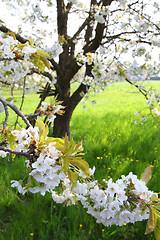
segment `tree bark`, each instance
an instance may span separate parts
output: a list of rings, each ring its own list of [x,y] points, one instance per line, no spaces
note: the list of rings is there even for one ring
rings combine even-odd
[[[64,40],[63,46],[63,50],[59,57],[59,69],[57,72],[57,83],[55,84],[56,90],[56,95],[58,96],[58,100],[63,102],[64,109],[65,113],[61,116],[57,115],[57,116],[54,122],[53,135],[56,137],[64,137],[66,133],[70,138],[70,122],[72,114],[74,110],[83,97],[81,92],[87,93],[89,89],[89,86],[81,84],[73,94],[74,95],[70,96],[70,83],[73,77],[78,71],[82,67],[77,64],[77,61],[74,55],[75,53],[75,45],[72,38],[68,38],[67,31],[67,25],[69,9],[65,8],[64,0],[57,0],[57,14],[58,32],[59,36],[63,36]],[[86,26],[87,27],[85,35],[85,42],[86,44],[83,49],[85,56],[89,52],[95,52],[100,45],[102,40],[105,27],[105,24],[98,23],[96,29],[96,33],[91,42],[91,38],[93,37],[93,26],[90,26],[91,16],[90,14],[86,21],[82,24],[82,28]],[[92,76],[92,69],[93,65],[86,64],[86,69],[85,76]],[[107,2],[103,0],[102,2],[103,6],[109,5],[113,0],[107,0]],[[97,0],[91,0],[91,7],[97,4]],[[82,31],[81,27],[77,30],[77,34]]]

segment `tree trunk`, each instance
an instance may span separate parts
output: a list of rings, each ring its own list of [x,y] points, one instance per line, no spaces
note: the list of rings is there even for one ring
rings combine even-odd
[[[66,133],[67,135],[70,139],[70,121],[74,110],[83,97],[81,93],[83,92],[85,94],[88,92],[89,88],[87,85],[81,84],[74,93],[70,97],[70,87],[67,92],[68,92],[67,98],[66,99],[64,94],[62,100],[62,94],[60,99],[58,95],[58,100],[63,101],[63,106],[65,106],[64,113],[62,116],[58,115],[57,116],[54,122],[53,132],[53,136],[56,137],[64,137]],[[90,67],[91,69],[91,66]]]
[[[72,114],[72,113],[68,108],[68,110],[66,109],[64,114],[62,115],[64,116],[58,115],[57,116],[54,122],[53,132],[53,136],[56,137],[64,137],[67,133],[67,135],[70,139],[70,122]]]

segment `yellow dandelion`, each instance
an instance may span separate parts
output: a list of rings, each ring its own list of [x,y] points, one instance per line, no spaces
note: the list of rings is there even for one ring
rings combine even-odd
[[[82,224],[78,225],[80,226],[81,229],[83,225]]]
[[[134,161],[132,158],[130,161]]]
[[[151,168],[155,166],[154,165],[150,165]]]
[[[118,136],[121,136],[121,134],[118,134]]]
[[[128,156],[127,159],[128,160],[129,160]]]
[[[104,134],[102,131],[101,134]]]
[[[100,157],[100,159],[103,159],[103,157]]]
[[[110,166],[108,169],[109,170],[111,170]]]
[[[103,164],[103,168],[106,168],[105,164],[104,166]]]
[[[123,162],[119,161],[119,165],[120,164]]]
[[[106,149],[103,150],[106,151]]]
[[[111,153],[108,154],[111,155]]]
[[[33,236],[34,234],[35,233],[30,233],[30,236]]]
[[[157,160],[154,160],[155,163]]]
[[[104,229],[102,229],[102,232],[104,232]]]
[[[105,157],[107,158],[109,156],[106,155]]]
[[[136,160],[136,162],[139,162],[139,160]]]
[[[156,150],[157,150],[157,147],[153,148]]]
[[[110,178],[110,176],[107,177]]]
[[[128,224],[125,222],[124,221],[123,226],[126,226]]]
[[[97,157],[97,159],[100,159],[100,157]]]

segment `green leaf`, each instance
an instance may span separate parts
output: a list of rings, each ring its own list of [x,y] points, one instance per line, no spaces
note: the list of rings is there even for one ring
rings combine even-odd
[[[4,23],[3,24],[5,23],[1,20],[0,19],[0,23]]]
[[[35,46],[34,45],[34,41],[33,38],[29,37],[29,42],[31,47]]]
[[[47,136],[49,131],[48,126],[46,123],[45,128],[43,132],[44,140]]]
[[[48,60],[44,57],[42,56],[40,56],[41,61],[43,62],[48,69],[50,69],[50,64]]]
[[[156,240],[160,240],[160,224],[159,222],[156,226],[154,233],[155,234],[155,238]]]
[[[67,157],[63,157],[65,158],[62,158],[62,165],[64,173],[66,174],[69,168],[69,159]]]
[[[81,170],[87,177],[90,177],[89,166],[89,165],[86,161],[81,159],[82,160],[72,159],[74,160],[70,160],[69,163],[74,166]]]
[[[78,176],[76,172],[73,172],[73,171],[69,169],[68,171],[68,175],[72,185],[72,187],[73,189],[76,185],[77,180],[77,176]]]
[[[10,102],[15,99],[13,97],[9,97],[5,100],[8,102]]]
[[[157,217],[153,208],[154,207],[150,207],[150,213],[146,228],[145,234],[147,234],[153,231],[154,231],[155,227],[156,227]]]
[[[151,198],[151,201],[160,201],[159,197],[158,199],[157,197],[157,194],[153,194]]]
[[[47,136],[49,129],[48,131],[48,126],[43,123],[45,122],[38,120],[36,121],[39,129],[40,141],[46,140],[45,139]]]
[[[22,44],[24,43],[19,43],[18,45],[17,43],[17,48],[23,49],[22,48],[24,47],[29,45],[26,43]]]
[[[154,231],[155,237],[156,240],[160,240],[160,212],[158,211],[156,211],[157,217],[157,221],[156,226]]]
[[[38,67],[39,70],[43,72],[45,68],[45,64],[43,63],[39,57],[35,57],[33,58],[32,56],[31,60],[35,67]]]
[[[49,137],[45,140],[46,144],[49,144],[51,142],[55,142],[55,147],[58,149],[56,150],[63,151],[64,145],[64,140],[60,138],[57,138]]]
[[[152,177],[152,173],[151,166],[150,166],[146,168],[142,174],[140,178],[140,179],[146,183],[147,184],[151,178]]]
[[[40,138],[43,134],[43,132],[45,128],[45,123],[44,125],[43,121],[37,120],[36,122],[38,126],[39,130]]]
[[[156,205],[153,207],[160,212],[160,204]]]
[[[64,144],[64,154],[66,154],[68,150],[69,145],[68,138],[67,134],[65,135]]]
[[[36,53],[41,56],[45,56],[49,58],[51,58],[51,56],[47,53],[44,51],[38,49],[37,48]]]
[[[10,31],[9,31],[5,34],[12,36],[15,41],[16,39],[15,33],[14,33]]]
[[[15,150],[16,146],[17,146],[16,141],[17,140],[15,136],[11,134],[12,133],[8,131],[7,134],[7,136],[6,137],[10,147],[12,150]]]

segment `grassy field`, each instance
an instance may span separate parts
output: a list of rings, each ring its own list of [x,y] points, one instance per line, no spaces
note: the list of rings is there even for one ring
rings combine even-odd
[[[89,163],[91,167],[96,166],[95,178],[99,180],[112,178],[115,180],[123,174],[127,174],[132,171],[140,177],[141,174],[148,165],[152,165],[153,175],[148,185],[150,189],[156,192],[160,191],[159,171],[160,169],[160,128],[150,115],[144,97],[138,93],[136,89],[126,83],[122,82],[112,85],[103,92],[95,96],[91,96],[86,105],[87,110],[82,110],[82,103],[77,107],[73,115],[71,123],[71,136],[76,142],[82,140],[85,151],[85,158]],[[87,240],[100,240],[104,239],[111,240],[143,240],[150,240],[154,239],[154,234],[144,235],[146,222],[139,222],[121,227],[114,226],[107,228],[100,224],[96,224],[95,220],[85,212],[81,205],[69,207],[64,207],[53,202],[49,194],[43,197],[38,194],[33,195],[29,194],[22,196],[9,186],[12,179],[19,179],[25,177],[25,170],[24,159],[17,157],[13,163],[0,158],[0,239],[4,240],[28,240],[32,239],[37,240],[78,240],[82,239]],[[31,94],[26,96],[26,100],[24,106],[24,113],[32,112],[38,104],[38,96]],[[134,122],[140,118],[134,115],[135,111],[139,111],[141,115],[147,116],[147,120],[144,125],[139,124],[135,125]],[[15,102],[19,107],[20,101],[18,91],[15,95]],[[152,86],[156,88],[160,88],[160,82],[152,82]],[[97,102],[95,105],[89,104],[94,98]],[[11,115],[10,124],[13,124],[13,115]],[[3,93],[4,96],[8,95],[8,91]]]

